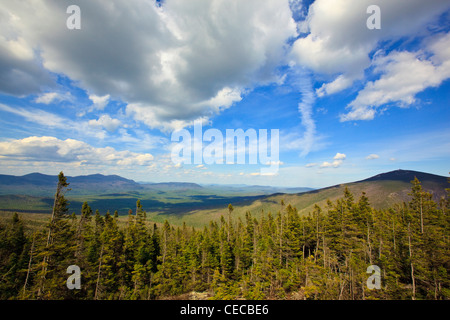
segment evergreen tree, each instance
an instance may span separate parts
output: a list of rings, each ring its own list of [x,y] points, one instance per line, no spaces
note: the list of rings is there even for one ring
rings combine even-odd
[[[68,203],[64,196],[68,184],[62,172],[59,177],[51,218],[45,227],[33,233],[16,213],[6,225],[0,224],[0,299],[153,299],[185,297],[188,292],[197,291],[206,292],[216,299],[450,299],[450,245],[448,237],[450,226],[448,198],[442,199],[436,204],[431,194],[425,191],[417,179],[412,182],[410,201],[381,210],[374,210],[366,194],[362,193],[357,201],[347,187],[341,198],[324,206],[314,205],[310,213],[302,214],[292,205],[281,203],[281,210],[275,214],[260,212],[257,217],[248,212],[242,217],[232,217],[233,207],[228,206],[228,215],[221,217],[220,222],[212,221],[202,229],[189,228],[185,223],[179,228],[166,221],[160,226],[147,224],[146,213],[140,201],[136,201],[136,213],[130,210],[126,224],[119,227],[120,219],[116,210],[112,216],[108,210],[103,217],[97,209],[94,214],[88,203],[83,204],[80,216],[68,215]],[[74,263],[82,269],[82,290],[68,290],[65,284],[68,276],[65,269]],[[376,290],[367,289],[367,268],[370,264],[381,268],[382,286]]]
[[[43,259],[39,266],[40,269],[36,275],[37,299],[59,299],[72,297],[73,293],[65,286],[60,286],[66,282],[67,276],[66,271],[67,267],[76,263],[75,257],[76,245],[75,232],[69,223],[68,208],[68,202],[65,197],[65,193],[69,184],[62,171],[59,173],[51,219],[47,227],[46,239],[42,241],[38,251],[37,257]]]
[[[0,299],[8,299],[14,297],[21,288],[22,290],[26,275],[24,271],[26,267],[29,258],[28,254],[29,246],[29,242],[25,234],[23,222],[17,213],[14,212],[11,223],[7,226],[0,226],[0,272],[1,276],[0,285]]]

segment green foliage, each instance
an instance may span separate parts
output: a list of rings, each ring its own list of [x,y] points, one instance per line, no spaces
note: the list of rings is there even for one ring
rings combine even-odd
[[[450,299],[449,199],[444,197],[438,204],[432,200],[431,194],[423,190],[418,179],[412,181],[411,201],[383,210],[375,210],[364,193],[357,199],[348,189],[344,189],[343,197],[322,207],[315,205],[309,215],[300,216],[296,208],[282,201],[280,209],[275,215],[262,213],[257,220],[248,211],[243,219],[233,217],[234,206],[230,205],[219,223],[213,221],[202,229],[189,228],[186,224],[176,228],[166,221],[160,226],[148,223],[147,214],[138,200],[135,213],[130,210],[126,226],[119,227],[117,214],[94,212],[85,201],[79,215],[68,216],[67,201],[63,195],[69,184],[61,172],[55,198],[52,219],[44,230],[30,234],[17,213],[7,225],[0,225],[0,299],[153,299],[176,298],[193,291],[206,292],[214,299]],[[65,284],[68,275],[65,270],[72,264],[79,265],[82,273],[81,290],[68,290]],[[370,291],[366,284],[369,274],[365,272],[370,264],[381,267],[381,289]]]

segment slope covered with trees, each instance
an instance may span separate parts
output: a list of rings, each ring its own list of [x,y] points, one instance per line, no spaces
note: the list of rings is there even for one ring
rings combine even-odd
[[[428,192],[424,192],[418,179],[412,180],[411,201],[382,210],[374,210],[365,194],[355,196],[346,188],[341,198],[322,207],[316,205],[309,215],[301,216],[295,207],[280,201],[279,210],[261,215],[258,219],[247,213],[244,219],[233,217],[234,208],[229,204],[227,214],[218,222],[212,222],[201,230],[186,226],[174,227],[167,222],[158,225],[149,223],[139,200],[134,211],[129,212],[126,226],[118,227],[118,213],[101,215],[84,203],[79,215],[69,215],[65,195],[68,184],[61,172],[51,218],[45,229],[31,233],[16,213],[9,224],[0,225],[0,299],[161,299],[185,297],[188,292],[201,292],[214,299],[450,299],[450,217],[450,202],[448,196],[437,203]],[[78,265],[81,271],[81,289],[69,290],[66,285],[67,269],[71,265]],[[381,269],[381,285],[379,289],[368,290],[367,280],[371,274],[366,271],[373,264]]]

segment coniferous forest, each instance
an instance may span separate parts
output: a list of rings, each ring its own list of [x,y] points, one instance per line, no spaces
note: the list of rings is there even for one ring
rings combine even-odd
[[[46,227],[36,231],[30,229],[17,213],[11,221],[0,226],[0,299],[83,299],[94,300],[117,299],[186,299],[194,293],[203,298],[216,299],[340,299],[350,300],[371,299],[450,299],[450,202],[448,197],[436,203],[416,178],[411,184],[410,201],[384,210],[375,210],[364,193],[355,196],[346,190],[340,199],[323,207],[316,206],[307,216],[300,216],[295,207],[281,201],[278,212],[266,212],[256,218],[248,212],[244,219],[234,217],[232,204],[227,207],[219,223],[212,222],[201,230],[185,226],[176,228],[168,223],[157,225],[146,221],[146,213],[138,200],[134,211],[130,210],[126,224],[119,226],[117,212],[103,215],[84,204],[79,214],[70,214],[65,196],[69,183],[64,175],[60,173],[51,216]],[[67,267],[77,265],[81,271],[81,289],[68,289],[66,282],[69,276]],[[379,288],[368,288],[368,266],[379,266],[381,280]]]

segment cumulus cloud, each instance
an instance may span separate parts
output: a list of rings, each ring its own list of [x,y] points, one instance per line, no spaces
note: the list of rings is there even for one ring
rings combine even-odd
[[[338,92],[343,90],[351,86],[354,81],[357,77],[345,76],[341,74],[336,79],[331,82],[327,83],[325,83],[318,89],[317,90],[317,95],[320,97]]]
[[[354,81],[363,78],[364,72],[371,64],[370,54],[377,46],[379,42],[412,35],[416,36],[427,32],[424,26],[437,16],[450,8],[450,4],[446,1],[434,0],[425,2],[421,0],[380,0],[375,3],[371,0],[316,0],[310,7],[306,20],[303,24],[303,29],[307,32],[306,36],[299,38],[294,44],[292,50],[292,59],[297,63],[307,67],[314,71],[331,77],[331,82],[325,84],[317,90],[317,95],[322,96],[338,92],[351,86]],[[366,20],[368,16],[366,12],[367,6],[374,4],[380,5],[381,12],[382,26],[381,30],[369,30],[366,26]]]
[[[429,87],[435,87],[439,85],[446,79],[450,78],[450,33],[443,35],[439,35],[432,40],[426,49],[417,52],[401,51],[394,51],[385,56],[377,57],[374,62],[375,71],[382,74],[378,80],[368,82],[364,88],[360,91],[355,99],[346,107],[351,110],[346,114],[341,115],[341,121],[358,120],[370,120],[374,118],[377,108],[390,103],[394,103],[402,107],[406,107],[416,102],[415,95]],[[426,52],[430,52],[431,56],[427,58]],[[413,69],[414,75],[411,74]]]
[[[415,94],[428,87],[438,85],[448,77],[448,42],[445,37],[428,44],[424,52],[395,52],[373,55],[380,42],[427,35],[427,24],[450,7],[449,1],[433,0],[381,0],[375,1],[381,8],[382,30],[370,30],[366,28],[367,7],[375,2],[369,0],[316,0],[308,8],[301,0],[190,0],[171,0],[158,2],[143,0],[77,0],[82,12],[82,30],[69,30],[65,27],[67,2],[61,1],[34,0],[31,4],[20,1],[6,1],[0,9],[0,92],[16,95],[41,94],[35,102],[50,103],[64,98],[53,90],[55,74],[65,76],[87,92],[92,103],[88,111],[104,110],[110,101],[122,101],[125,105],[124,115],[151,128],[170,131],[189,126],[197,119],[206,120],[243,99],[244,95],[258,85],[283,82],[286,70],[307,68],[328,81],[314,91],[308,83],[302,88],[302,101],[298,106],[305,135],[292,140],[286,147],[297,146],[303,156],[317,148],[318,140],[313,113],[315,95],[320,97],[336,93],[351,87],[355,81],[362,80],[369,67],[373,67],[380,79],[368,82],[341,117],[341,121],[374,119],[380,104],[397,103],[403,106],[415,101]],[[91,125],[111,131],[117,130],[119,124],[111,119],[92,120]],[[419,77],[405,77],[406,67],[410,63],[422,73],[415,72]],[[397,87],[402,84],[402,91],[389,85],[399,79]],[[78,113],[85,116],[85,109]]]
[[[127,166],[137,165],[142,166],[152,165],[153,155],[146,153],[137,153],[129,151],[118,151],[110,147],[100,148],[96,148],[82,141],[71,139],[61,140],[54,137],[45,136],[41,137],[32,136],[27,138],[0,142],[0,155],[6,160],[33,161],[46,161],[51,162],[74,163],[81,165],[94,164],[94,165]]]
[[[369,160],[378,159],[379,157],[379,155],[375,154],[371,154],[367,156],[366,159]]]
[[[336,160],[332,162],[331,163],[327,161],[324,161],[320,166],[320,168],[328,168],[332,167],[335,168],[339,167],[342,163],[344,161],[340,160]]]
[[[98,127],[106,129],[109,132],[113,132],[117,130],[122,124],[120,120],[111,118],[110,116],[105,114],[101,116],[98,120],[91,120],[88,122],[89,126],[94,127]]]
[[[14,44],[4,39],[0,48],[0,70],[2,66],[11,66],[11,59],[20,60],[19,51],[27,60],[19,71],[28,66],[35,68],[27,73],[32,84],[45,84],[43,77],[49,74],[41,69],[67,76],[81,87],[91,93],[91,97],[109,97],[128,103],[127,112],[138,121],[142,120],[148,126],[158,128],[186,125],[196,118],[208,117],[240,100],[242,93],[256,85],[277,81],[280,76],[276,68],[284,61],[287,40],[298,35],[288,1],[230,0],[198,0],[188,1],[180,0],[164,1],[159,5],[147,0],[113,1],[96,1],[82,0],[77,2],[82,14],[82,29],[74,31],[65,28],[67,2],[36,0],[32,4],[11,1],[2,6],[1,15],[8,17],[8,30],[16,36],[16,47],[21,45],[23,50],[14,49]],[[14,93],[7,85],[8,81],[19,78],[8,73],[16,69],[8,67],[8,72],[0,72],[0,89]],[[29,85],[23,92],[39,92],[40,86]],[[94,102],[98,109],[104,108],[104,102],[98,103]],[[16,53],[8,60],[7,51]]]
[[[0,10],[0,92],[20,96],[36,93],[49,87],[54,86],[54,81],[50,74],[47,72],[40,62],[34,51],[33,45],[24,35],[21,28],[17,28],[22,22],[19,15],[6,8],[9,4],[3,3]]]
[[[92,94],[90,96],[89,94],[89,99],[93,102],[92,109],[99,110],[104,110],[104,109],[108,103],[110,98],[110,95],[108,94],[103,96],[99,96]]]
[[[346,155],[338,152],[333,158],[335,160],[344,160],[346,159]]]
[[[320,168],[336,168],[340,167],[346,158],[346,155],[338,152],[333,158],[333,161],[329,162],[330,161],[325,161],[320,164],[319,167]],[[313,163],[311,164],[307,164],[306,167],[313,167],[317,164]]]

